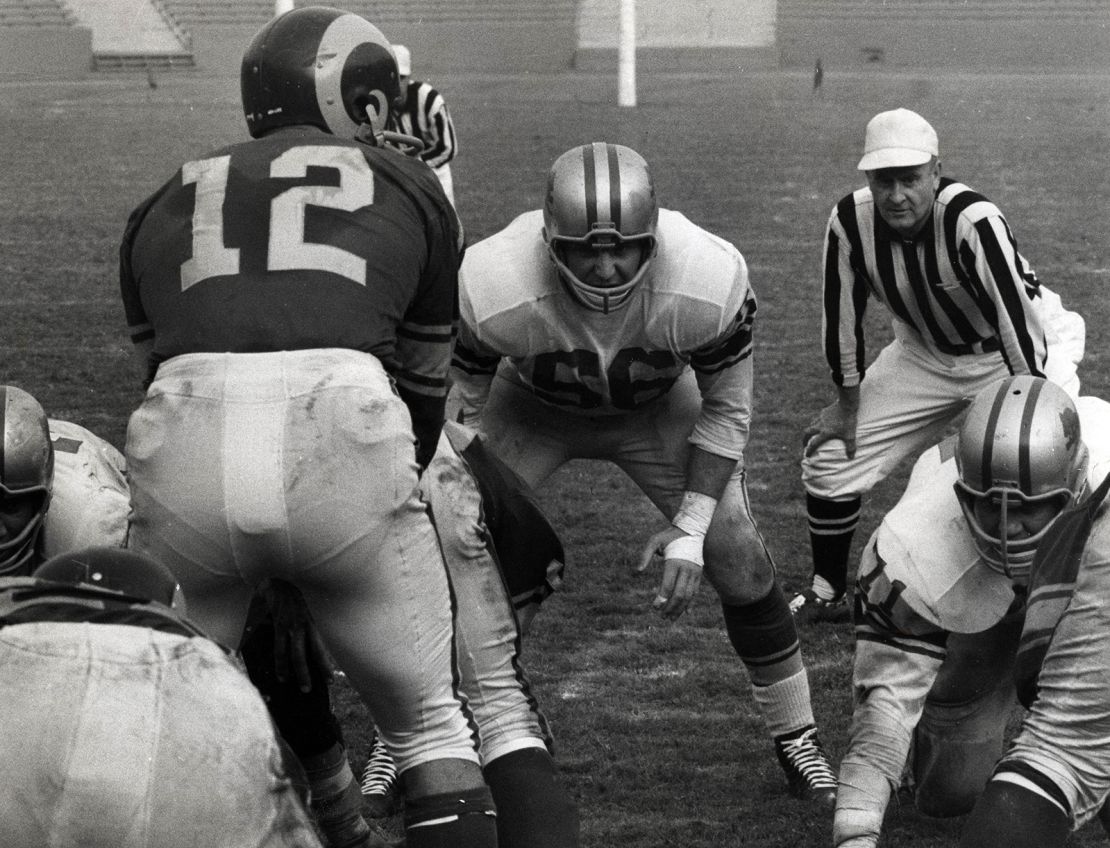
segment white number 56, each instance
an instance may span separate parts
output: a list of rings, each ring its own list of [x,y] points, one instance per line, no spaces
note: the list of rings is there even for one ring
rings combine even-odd
[[[345,147],[300,146],[289,149],[272,162],[270,176],[277,178],[306,177],[308,166],[329,167],[339,170],[339,186],[296,186],[280,194],[271,201],[267,270],[321,270],[342,276],[362,285],[366,284],[366,259],[339,247],[305,241],[305,210],[308,205],[320,206],[351,212],[374,202],[373,172],[358,149]],[[203,280],[238,273],[241,251],[225,246],[222,210],[228,181],[230,155],[186,163],[182,169],[183,183],[196,183],[196,198],[192,224],[192,257],[180,265],[182,291]]]

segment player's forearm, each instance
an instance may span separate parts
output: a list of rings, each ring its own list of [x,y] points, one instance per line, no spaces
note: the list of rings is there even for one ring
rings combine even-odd
[[[853,714],[848,749],[842,758],[834,830],[834,845],[846,848],[862,848],[875,845],[892,789],[898,785],[910,751],[913,732],[923,712],[925,700],[940,667],[940,660],[901,649],[892,633],[857,628],[857,640],[853,679],[856,706]]]
[[[892,785],[879,771],[868,764],[843,760],[841,766],[838,781],[837,800],[833,826],[833,845],[837,848],[872,848],[877,844],[885,812],[892,790]]]
[[[718,501],[736,468],[737,460],[714,454],[692,444],[687,464],[686,490],[705,495]]]

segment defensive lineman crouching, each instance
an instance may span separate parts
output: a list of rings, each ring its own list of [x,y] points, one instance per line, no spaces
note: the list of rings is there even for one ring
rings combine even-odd
[[[147,558],[116,548],[88,548],[48,560],[30,577],[0,578],[0,706],[6,718],[0,731],[0,844],[12,848],[71,845],[87,848],[192,848],[215,845],[249,845],[264,848],[321,848],[261,698],[239,666],[185,618],[179,587],[167,569]]]
[[[955,440],[930,449],[916,463],[904,496],[885,517],[866,547],[859,570],[856,597],[856,650],[853,680],[855,703],[849,745],[842,761],[833,842],[840,848],[874,848],[891,793],[901,785],[913,794],[918,810],[932,816],[957,816],[971,811],[1002,751],[1007,723],[1014,705],[1014,660],[1024,617],[1031,561],[1060,515],[1110,469],[1110,404],[1087,396],[1075,401],[1062,389],[1044,378],[1017,376],[1000,381],[977,395]]]

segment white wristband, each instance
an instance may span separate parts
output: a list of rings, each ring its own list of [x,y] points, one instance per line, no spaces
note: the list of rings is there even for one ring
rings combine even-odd
[[[700,566],[704,566],[704,536],[684,535],[673,540],[664,547],[663,555],[665,559],[680,559],[688,561]]]
[[[718,500],[702,493],[687,491],[683,494],[681,506],[672,520],[674,526],[693,536],[703,537],[707,534]]]

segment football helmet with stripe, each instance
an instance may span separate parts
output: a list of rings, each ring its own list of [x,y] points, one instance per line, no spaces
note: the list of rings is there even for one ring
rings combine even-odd
[[[571,295],[585,307],[607,313],[624,306],[646,273],[657,246],[656,237],[658,206],[652,177],[647,163],[640,154],[620,144],[591,143],[571,149],[560,156],[549,171],[543,211],[544,221],[543,236],[552,260]],[[609,288],[586,283],[568,267],[563,250],[570,244],[602,248],[634,242],[644,243],[643,258],[637,271],[623,283]]]
[[[22,574],[34,553],[48,507],[52,490],[54,471],[54,455],[47,417],[42,407],[34,397],[17,386],[0,386],[0,490],[0,575]]]
[[[279,127],[310,124],[340,137],[355,137],[368,122],[374,136],[384,131],[391,107],[400,97],[397,63],[389,41],[378,28],[359,15],[324,6],[306,6],[289,11],[271,20],[253,38],[244,55],[241,67],[241,98],[250,136],[257,138]]]
[[[143,601],[152,601],[185,615],[185,601],[181,586],[168,567],[144,555],[126,549],[107,547],[90,547],[53,556],[36,568],[32,576],[42,580],[94,589],[110,596],[117,594]]]
[[[1082,496],[1087,484],[1088,451],[1081,434],[1078,411],[1068,393],[1044,378],[1014,375],[986,389],[974,398],[959,432],[956,453],[958,475],[955,490],[978,550],[987,565],[1021,583],[1026,579],[1038,544],[1065,508]]]

